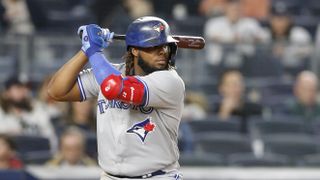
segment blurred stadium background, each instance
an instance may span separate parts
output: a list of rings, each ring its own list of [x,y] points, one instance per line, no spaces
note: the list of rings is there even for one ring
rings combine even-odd
[[[163,18],[169,23],[173,34],[205,36],[207,45],[204,50],[197,51],[184,49],[179,49],[176,63],[178,71],[186,83],[187,98],[186,103],[187,108],[181,124],[179,147],[181,151],[180,163],[186,180],[269,179],[309,179],[320,179],[320,143],[319,139],[320,111],[318,102],[301,114],[290,110],[288,103],[295,100],[297,95],[294,90],[296,78],[301,72],[310,71],[318,77],[320,73],[319,69],[320,15],[320,0],[242,0],[241,9],[242,17],[250,18],[258,23],[260,39],[256,42],[256,37],[238,41],[220,41],[210,36],[210,21],[225,14],[229,0],[80,0],[2,0],[0,4],[0,86],[3,97],[9,81],[15,76],[22,82],[26,82],[31,94],[32,101],[45,101],[39,97],[41,87],[50,76],[80,49],[80,41],[76,34],[77,28],[84,24],[96,23],[117,33],[124,34],[129,23],[137,17],[145,15],[155,15]],[[98,179],[100,172],[99,167],[79,167],[47,166],[46,162],[53,157],[58,147],[54,147],[49,137],[40,137],[33,133],[24,132],[13,134],[7,131],[1,120],[7,114],[3,112],[0,116],[0,132],[12,137],[17,146],[17,154],[25,166],[19,170],[0,170],[0,178],[17,179],[26,176],[23,170],[40,179]],[[224,100],[219,90],[221,74],[229,69],[236,70],[243,76],[244,86],[244,93],[242,98],[260,108],[259,113],[254,113],[251,107],[247,112],[233,113],[226,117],[220,116],[219,107]],[[304,32],[293,37],[287,32],[285,36],[279,40],[272,35],[271,18],[276,15],[290,17],[290,28],[295,27],[303,28]],[[65,117],[66,112],[61,112],[61,117],[49,116],[54,130],[55,138],[59,139],[61,132],[69,126],[78,124]],[[123,41],[116,41],[104,51],[112,62],[119,64],[126,49]],[[86,152],[92,159],[97,157],[94,130],[85,133],[87,143]],[[280,55],[276,49],[280,44],[282,48]],[[251,36],[251,32],[239,36]],[[318,100],[318,88],[315,95]],[[43,111],[51,111],[44,108]]]

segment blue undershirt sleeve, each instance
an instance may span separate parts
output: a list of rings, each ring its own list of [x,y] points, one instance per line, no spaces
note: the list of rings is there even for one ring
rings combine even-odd
[[[104,55],[104,54],[99,52],[97,53],[96,53],[91,56],[90,55],[89,61],[93,70],[93,72],[98,83],[101,85],[101,84],[105,78],[106,78],[112,74],[119,75],[122,73],[114,67],[108,60]]]

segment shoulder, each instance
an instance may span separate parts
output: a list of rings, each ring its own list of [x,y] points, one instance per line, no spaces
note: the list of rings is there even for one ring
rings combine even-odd
[[[115,68],[121,72],[124,72],[125,70],[125,63],[120,63],[118,64],[112,64]]]
[[[59,154],[55,155],[52,159],[48,160],[45,164],[47,166],[59,166],[61,164],[62,160],[62,156]]]
[[[163,83],[169,84],[173,83],[176,84],[180,84],[184,86],[184,83],[182,79],[174,69],[170,70],[157,71],[152,73],[144,77],[149,78],[151,78],[160,82],[165,82]]]
[[[185,91],[185,85],[182,79],[175,70],[171,69],[173,70],[169,70],[157,71],[152,73],[145,76],[138,77],[138,79],[142,80],[145,84],[148,89],[154,92],[164,93],[168,93],[170,92],[171,94],[178,93]]]
[[[299,26],[296,26],[292,28],[290,32],[290,41],[293,43],[307,43],[311,42],[311,36],[309,32],[304,28]]]
[[[222,16],[221,17],[217,17],[209,19],[206,23],[206,25],[218,25],[225,24],[227,22],[226,17]]]
[[[252,18],[245,17],[245,18],[240,19],[239,23],[242,25],[248,26],[252,27],[250,26],[259,26],[260,25],[258,21]]]
[[[156,71],[147,75],[148,76],[156,76],[171,77],[180,77],[176,71],[177,70],[171,69],[170,70],[166,70]]]
[[[82,163],[86,166],[96,166],[97,165],[95,160],[89,157],[90,156],[86,156],[82,158]]]

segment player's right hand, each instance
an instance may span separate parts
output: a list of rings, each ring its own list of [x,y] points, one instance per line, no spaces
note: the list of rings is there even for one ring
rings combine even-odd
[[[108,46],[112,40],[113,36],[114,33],[109,31],[108,29],[104,29],[95,24],[89,24],[91,25],[86,25],[79,27],[78,31],[78,35],[82,36],[81,37],[82,43],[82,52],[83,50],[88,58],[97,52],[102,52],[102,49],[108,47]]]

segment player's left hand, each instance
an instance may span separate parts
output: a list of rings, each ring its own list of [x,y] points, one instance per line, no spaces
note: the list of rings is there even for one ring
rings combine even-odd
[[[89,57],[96,53],[97,52],[102,52],[102,49],[108,47],[111,41],[112,41],[113,35],[114,33],[109,31],[109,29],[104,29],[95,24],[89,24],[91,25],[86,25],[79,27],[78,31],[78,35],[82,36],[81,37],[82,43],[82,49],[88,57]]]

